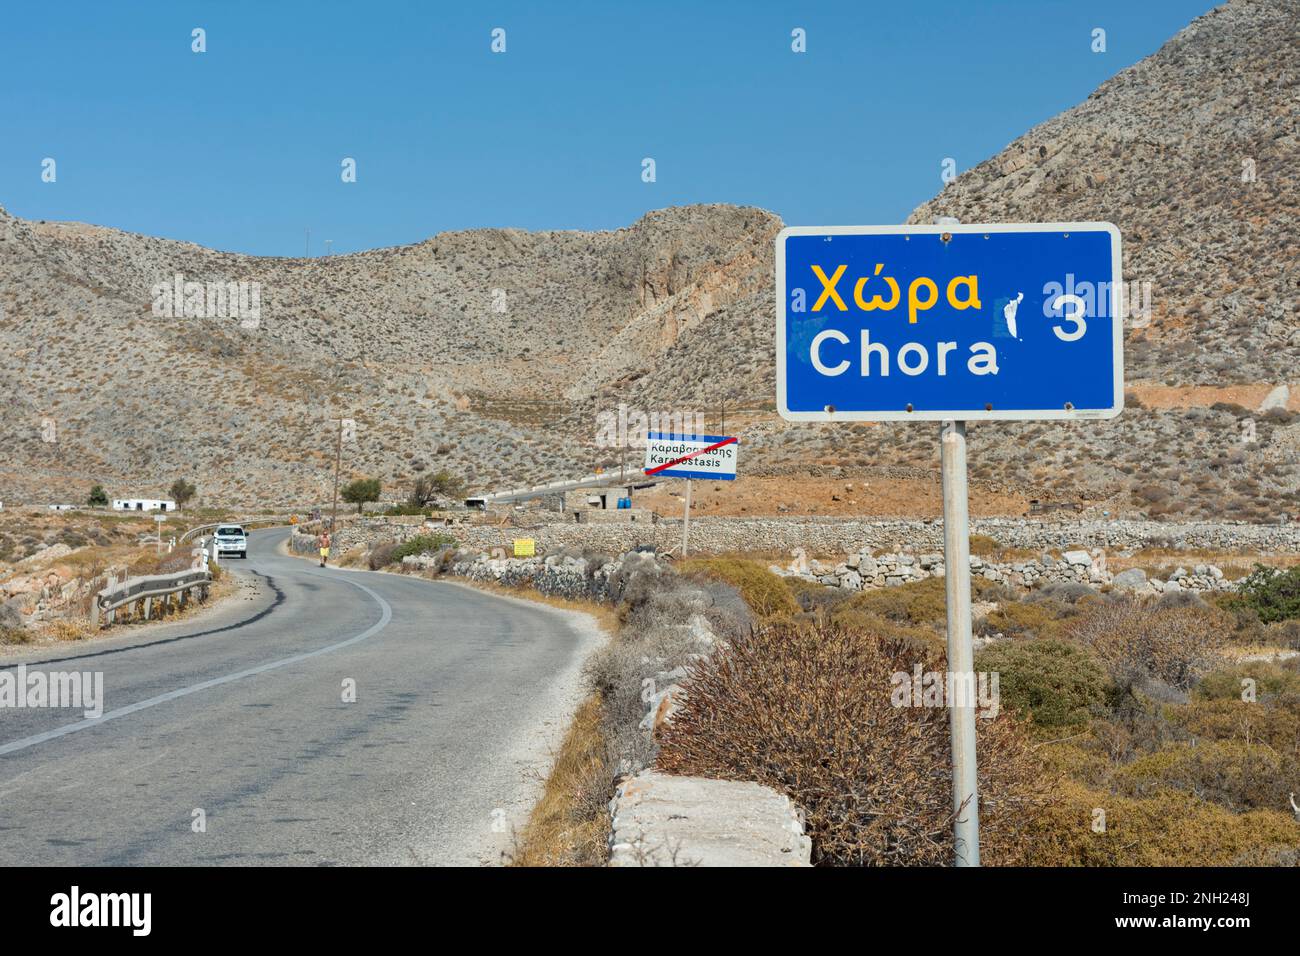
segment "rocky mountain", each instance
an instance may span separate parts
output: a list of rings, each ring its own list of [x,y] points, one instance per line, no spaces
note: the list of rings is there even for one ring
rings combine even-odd
[[[249,257],[82,224],[25,221],[0,212],[0,499],[80,500],[97,480],[113,494],[159,493],[177,476],[190,476],[211,503],[300,504],[329,496],[337,418],[356,422],[344,449],[344,475],[377,475],[394,489],[422,472],[447,468],[476,488],[566,476],[618,457],[596,443],[597,416],[622,404],[646,411],[697,410],[743,434],[746,472],[770,475],[931,474],[937,467],[935,431],[924,426],[791,426],[773,415],[773,239],[782,222],[763,210],[713,205],[659,210],[613,233],[482,230],[440,234],[415,245],[313,259]],[[1131,407],[1114,423],[986,425],[972,430],[972,476],[997,488],[1156,515],[1264,518],[1299,509],[1300,407],[1297,208],[1299,3],[1235,0],[1190,24],[1154,55],[1113,77],[1081,104],[1042,124],[957,179],[912,215],[913,222],[950,214],[965,221],[1110,220],[1124,233],[1126,280],[1148,283],[1150,310],[1126,333]]]

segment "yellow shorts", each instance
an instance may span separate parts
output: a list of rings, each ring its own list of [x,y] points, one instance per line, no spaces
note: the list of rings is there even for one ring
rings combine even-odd
[[[327,546],[319,549],[320,555],[323,558],[328,558],[330,550]]]

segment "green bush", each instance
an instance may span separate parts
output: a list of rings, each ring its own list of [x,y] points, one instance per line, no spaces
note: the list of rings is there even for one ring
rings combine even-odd
[[[359,515],[365,503],[378,500],[382,489],[381,481],[377,478],[358,478],[348,483],[341,491],[341,496],[345,502],[356,504]]]
[[[1108,683],[1105,672],[1099,663],[1079,646],[1059,640],[1040,639],[996,644],[981,651],[976,656],[976,671],[998,673],[1001,702],[1030,718],[1034,724],[1045,727],[1081,724],[1087,722],[1094,709],[1104,705]]]
[[[395,504],[389,506],[383,510],[382,514],[388,516],[399,516],[428,515],[431,513],[430,508],[420,505],[413,505],[408,502]]]
[[[1269,623],[1300,618],[1300,565],[1284,570],[1257,564],[1252,572],[1242,583],[1234,604],[1250,609],[1265,623]]]
[[[935,624],[942,625],[946,623],[946,596],[944,579],[938,577],[857,593],[845,604],[851,608],[879,616],[898,623],[911,624]]]
[[[418,535],[396,545],[389,556],[389,563],[397,563],[407,556],[434,552],[443,548],[456,545],[456,539],[448,535],[441,534]]]
[[[786,618],[796,613],[799,608],[783,580],[758,562],[736,558],[719,557],[715,558],[689,558],[678,563],[677,568],[680,573],[721,581],[736,588],[752,611],[760,617],[777,619]]]
[[[458,498],[464,495],[465,483],[443,468],[434,474],[418,476],[414,481],[408,494],[407,503],[412,506],[420,508],[427,507],[440,497]]]

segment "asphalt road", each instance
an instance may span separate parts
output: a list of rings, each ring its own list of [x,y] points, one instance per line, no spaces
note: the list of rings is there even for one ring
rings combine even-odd
[[[104,716],[86,720],[80,710],[0,708],[0,865],[496,864],[523,822],[577,699],[581,661],[600,639],[589,618],[452,584],[389,574],[326,569],[279,552],[286,530],[253,532],[248,560],[225,562],[241,581],[240,595],[176,624],[121,628],[121,635],[0,661],[0,670],[103,672]],[[344,702],[344,683],[355,681],[356,702]]]

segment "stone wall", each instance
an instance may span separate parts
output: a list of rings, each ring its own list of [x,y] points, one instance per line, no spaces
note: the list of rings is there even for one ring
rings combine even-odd
[[[1150,579],[1139,569],[1132,569],[1113,575],[1108,569],[1106,552],[1098,547],[1090,551],[1070,549],[1057,558],[1045,553],[1034,559],[1010,562],[991,562],[977,556],[969,557],[971,574],[1007,587],[1025,589],[1050,584],[1080,584],[1096,587],[1107,585],[1141,594],[1186,590],[1191,591],[1234,590],[1240,582],[1228,581],[1221,569],[1211,564],[1197,564],[1190,570],[1179,566],[1166,580]],[[808,558],[802,549],[796,549],[795,558],[788,566],[773,565],[769,568],[775,574],[848,590],[868,590],[944,576],[946,571],[942,553],[890,553],[875,555],[868,549],[847,555],[843,562],[833,563]]]
[[[1133,520],[1095,521],[1040,520],[1029,518],[972,519],[972,533],[990,536],[1002,546],[1034,550],[1102,548],[1113,552],[1152,547],[1188,548],[1265,553],[1300,553],[1300,523],[1269,525],[1220,522],[1171,523]],[[690,548],[695,554],[805,549],[808,554],[846,554],[862,549],[920,553],[942,550],[942,522],[938,520],[859,520],[828,517],[751,518],[700,517],[690,522]],[[467,547],[485,549],[509,544],[513,538],[535,538],[539,552],[554,552],[571,546],[617,554],[646,544],[664,550],[681,547],[681,519],[660,517],[655,522],[580,523],[570,520],[504,528],[487,525],[427,523],[407,518],[362,518],[340,528],[334,540],[339,555],[356,543],[372,544],[385,539],[402,540],[418,534],[449,533]]]
[[[515,587],[530,586],[542,594],[571,599],[584,599],[604,602],[614,600],[610,588],[610,578],[623,567],[624,559],[598,564],[579,557],[553,555],[530,558],[494,558],[484,554],[446,549],[437,553],[406,556],[402,560],[403,570],[437,571],[480,581]]]

